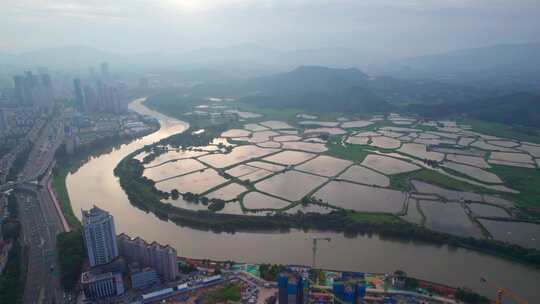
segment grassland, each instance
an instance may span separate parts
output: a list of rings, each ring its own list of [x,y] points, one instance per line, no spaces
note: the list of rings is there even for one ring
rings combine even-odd
[[[382,213],[378,213],[356,212],[351,212],[348,214],[348,218],[355,222],[359,223],[370,224],[403,224],[403,220],[398,217],[394,215]]]
[[[465,124],[472,126],[473,130],[476,132],[499,137],[511,138],[516,139],[522,141],[527,141],[536,143],[540,143],[540,136],[537,131],[524,127],[519,127],[498,123],[484,121],[472,119],[460,119],[459,122]]]
[[[240,301],[241,297],[241,293],[240,286],[236,284],[229,284],[217,290],[206,293],[203,299],[203,304],[226,303],[230,301],[235,302]]]
[[[71,166],[68,164],[59,164],[55,169],[54,173],[52,177],[52,185],[55,191],[63,213],[70,227],[76,228],[81,227],[81,223],[75,215],[72,208],[71,203],[67,189],[66,184],[66,178],[73,166]]]
[[[436,184],[439,186],[450,189],[464,191],[470,191],[482,193],[488,193],[493,192],[488,189],[483,188],[466,183],[449,177],[445,175],[432,170],[426,169],[423,169],[415,171],[401,174],[394,175],[390,177],[390,187],[394,189],[404,191],[408,191],[412,190],[409,182],[407,181],[414,179],[420,180],[431,183]]]
[[[328,150],[325,154],[338,157],[340,158],[349,160],[357,163],[361,163],[370,152],[364,148],[367,146],[359,145],[351,145],[343,146],[341,143],[341,137],[333,137],[328,140],[327,146]]]
[[[520,193],[514,196],[523,207],[540,207],[540,170],[531,168],[521,168],[508,166],[492,165],[492,167],[488,170],[498,175],[505,183],[507,185],[512,188],[520,191]]]

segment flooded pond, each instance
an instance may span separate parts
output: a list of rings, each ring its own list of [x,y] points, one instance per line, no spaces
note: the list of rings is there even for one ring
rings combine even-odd
[[[221,199],[226,201],[236,199],[239,195],[247,190],[248,189],[244,186],[236,183],[232,183],[228,185],[227,185],[205,195],[205,196],[209,198],[216,198]]]
[[[343,128],[362,128],[373,124],[373,122],[362,120],[356,120],[354,121],[350,121],[342,123],[341,126]]]
[[[388,187],[390,184],[390,180],[387,176],[364,167],[355,165],[349,168],[342,174],[337,178],[358,183],[369,185],[374,185],[384,187]]]
[[[378,136],[380,137],[372,137],[371,139],[371,143],[368,145],[385,149],[395,149],[400,147],[402,143],[398,140],[393,138],[382,136]]]
[[[348,133],[344,130],[339,128],[322,127],[320,128],[315,128],[305,129],[304,133],[327,133],[331,135],[339,135]]]
[[[316,154],[309,153],[305,152],[293,151],[285,151],[278,153],[268,157],[264,158],[265,161],[281,164],[288,165],[295,165],[306,161],[317,156]]]
[[[449,155],[446,155],[446,160],[452,161],[458,163],[474,166],[481,168],[488,168],[490,167],[488,163],[486,162],[484,158],[480,157],[464,155],[451,154],[447,154]]]
[[[405,143],[398,151],[411,156],[421,159],[425,159],[437,161],[441,161],[444,159],[445,155],[441,153],[428,151],[426,145],[422,144],[414,143]]]
[[[528,248],[534,248],[540,251],[540,225],[531,223],[499,221],[480,219],[481,223],[495,239],[516,244]]]
[[[531,156],[527,154],[519,153],[497,152],[493,152],[490,154],[490,158],[495,160],[499,160],[512,162],[525,163],[533,163],[533,160]]]
[[[249,174],[258,170],[260,169],[258,168],[242,164],[240,164],[230,169],[225,171],[228,174],[235,177],[239,177],[244,175]]]
[[[346,143],[352,144],[363,145],[367,145],[369,141],[369,137],[351,136],[350,136],[346,139]]]
[[[273,174],[274,174],[274,172],[262,169],[259,169],[249,174],[241,176],[240,179],[241,180],[243,181],[256,182],[264,178]]]
[[[152,180],[157,182],[165,179],[192,172],[201,170],[207,168],[207,167],[198,161],[193,159],[183,159],[185,160],[180,160],[166,163],[159,166],[154,167],[145,169],[143,175],[148,178]]]
[[[459,203],[445,203],[433,201],[427,201],[421,200],[419,203],[422,211],[426,218],[424,225],[430,229],[459,236],[482,237],[479,228],[475,227],[462,207]]]
[[[278,136],[273,138],[273,141],[279,142],[294,141],[298,141],[302,139],[302,137],[295,135],[281,135],[283,136]]]
[[[319,153],[327,151],[328,149],[325,144],[321,143],[306,142],[302,142],[298,141],[300,142],[283,142],[282,144],[282,148],[287,149],[295,150],[299,150],[308,152]]]
[[[228,181],[219,175],[215,170],[209,168],[201,172],[200,171],[179,177],[166,180],[155,184],[156,188],[162,191],[167,192],[171,192],[171,190],[176,189],[182,193],[186,192],[190,192],[200,194]]]
[[[147,167],[151,167],[159,165],[172,160],[184,159],[189,158],[196,157],[208,154],[208,152],[204,151],[182,150],[172,150],[160,155],[154,159],[154,160],[144,166]],[[142,159],[139,160],[142,161]]]
[[[423,217],[419,210],[419,204],[418,200],[414,199],[410,199],[408,203],[407,212],[405,215],[401,216],[401,218],[408,222],[420,225],[423,221]]]
[[[402,173],[414,171],[420,169],[420,167],[416,165],[409,162],[390,157],[383,156],[381,155],[369,154],[364,160],[361,164],[364,166],[385,174],[389,175]]]
[[[316,125],[326,127],[335,127],[339,125],[339,122],[335,122],[319,121],[301,121],[297,123],[301,125]]]
[[[275,172],[281,171],[286,168],[283,166],[278,165],[265,162],[261,161],[253,161],[255,162],[250,162],[246,164],[253,167],[255,167]]]
[[[257,192],[253,191],[246,194],[243,199],[243,204],[245,208],[250,209],[281,209],[286,207],[292,203],[280,199]]]
[[[448,168],[471,177],[477,180],[488,183],[502,183],[502,180],[495,174],[485,170],[475,167],[457,163],[451,162],[445,162],[440,165],[445,168]]]
[[[256,184],[255,186],[258,190],[292,201],[298,201],[312,190],[326,182],[327,178],[322,177],[293,170],[290,170],[283,173],[278,174],[262,181]]]
[[[417,192],[425,194],[435,194],[447,200],[452,201],[460,201],[465,200],[483,202],[482,195],[470,192],[467,192],[451,190],[439,187],[435,185],[428,183],[416,180],[412,180],[411,182]]]
[[[261,157],[279,151],[278,149],[265,148],[261,148],[253,145],[243,146],[235,147],[230,153],[226,154],[215,154],[203,156],[198,158],[201,161],[213,167],[218,168],[223,168],[246,161],[250,159]]]
[[[328,177],[335,176],[344,170],[353,163],[350,161],[328,156],[321,155],[296,167],[296,170],[298,170]]]
[[[406,197],[405,193],[399,191],[382,188],[377,188],[340,181],[331,181],[316,192],[314,196],[334,206],[357,211],[373,212],[399,213],[403,208],[403,204]]]
[[[269,128],[262,126],[258,124],[253,123],[249,123],[244,125],[244,129],[255,132],[258,131],[262,131],[269,130]]]
[[[508,218],[509,214],[503,209],[498,207],[486,204],[471,203],[467,205],[470,210],[472,211],[475,216],[484,217],[499,217]]]
[[[242,129],[233,129],[226,131],[221,134],[221,137],[246,137],[250,135],[251,135],[251,131],[246,130]]]
[[[266,122],[261,122],[258,124],[262,125],[271,129],[294,129],[294,127],[290,125],[285,122],[281,121],[264,121]]]

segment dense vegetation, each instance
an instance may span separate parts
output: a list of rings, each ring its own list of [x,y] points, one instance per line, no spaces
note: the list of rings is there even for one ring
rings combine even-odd
[[[86,256],[86,253],[84,247],[83,239],[81,230],[77,229],[70,232],[66,232],[62,233],[57,236],[57,243],[61,276],[62,285],[66,291],[71,291],[75,288],[81,273],[82,265]]]
[[[463,288],[458,288],[458,289],[455,295],[456,299],[464,302],[470,304],[488,304],[492,302],[487,298],[476,293],[469,289]]]
[[[241,297],[241,293],[240,286],[236,284],[228,284],[218,289],[213,291],[207,292],[204,296],[202,303],[206,304],[225,303],[230,302],[228,301],[236,302],[240,301]]]
[[[81,223],[75,215],[72,208],[71,203],[67,189],[66,184],[66,178],[70,171],[70,165],[66,163],[57,163],[57,164],[53,171],[52,180],[52,186],[54,189],[61,208],[65,218],[71,228],[81,227]]]
[[[259,266],[259,271],[261,278],[262,278],[267,281],[271,281],[273,282],[277,281],[278,275],[286,269],[283,265],[273,264],[262,264],[260,265]]]
[[[8,210],[10,214],[8,218],[3,222],[2,227],[4,234],[4,240],[12,242],[12,247],[9,253],[8,261],[4,270],[4,272],[0,277],[0,303],[21,303],[25,285],[24,264],[25,266],[25,251],[19,239],[20,231],[20,224],[17,218],[18,214],[17,203],[14,193],[8,196]]]
[[[538,136],[538,131],[534,129],[540,128],[540,95],[528,93],[513,93],[505,95],[467,101],[456,103],[443,103],[432,105],[412,105],[407,108],[408,111],[427,117],[437,119],[451,115],[461,115],[470,118],[503,124],[512,125],[514,132],[532,136]],[[498,136],[505,136],[502,134],[495,134]]]

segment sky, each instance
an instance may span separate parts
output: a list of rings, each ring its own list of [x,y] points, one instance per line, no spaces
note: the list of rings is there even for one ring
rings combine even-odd
[[[360,49],[391,57],[406,57],[495,44],[540,42],[540,0],[251,0],[27,0],[0,0],[0,52],[16,53],[45,48],[68,46],[88,46],[111,52],[123,53],[178,52],[207,47],[222,47],[246,44],[252,44],[279,50],[338,48]]]

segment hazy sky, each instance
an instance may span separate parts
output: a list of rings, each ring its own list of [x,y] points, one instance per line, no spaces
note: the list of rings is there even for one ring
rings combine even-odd
[[[248,43],[279,49],[293,49],[335,47],[359,48],[391,55],[406,56],[501,43],[540,42],[540,0],[278,0],[49,0],[0,0],[0,51],[11,53],[48,47],[84,45],[117,52],[179,51],[211,46],[217,47]]]

